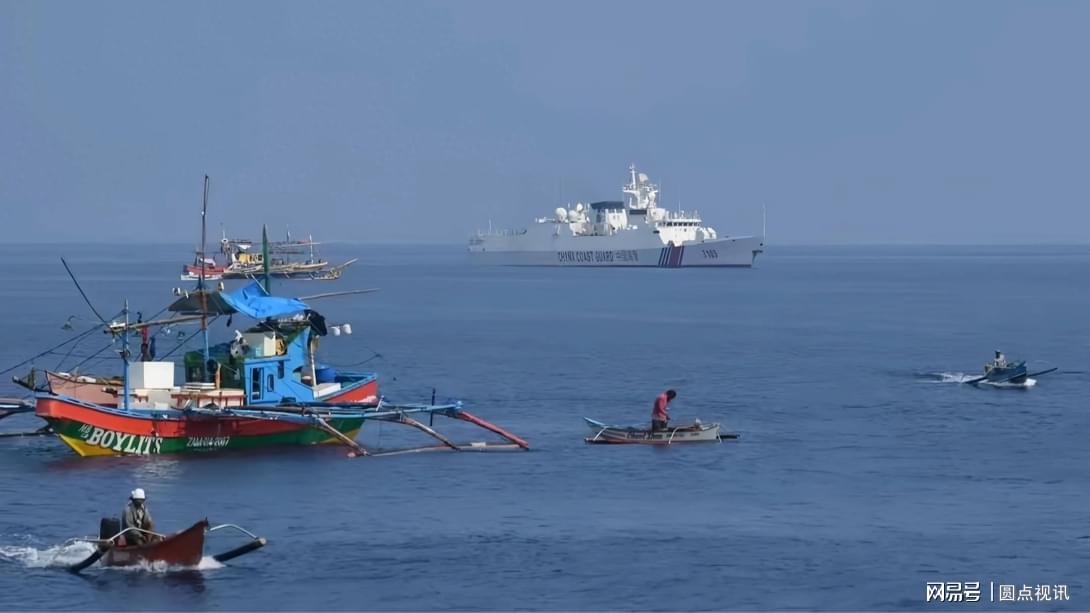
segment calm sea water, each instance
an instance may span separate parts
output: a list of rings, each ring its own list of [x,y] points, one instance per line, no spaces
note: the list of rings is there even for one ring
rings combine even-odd
[[[772,248],[755,270],[581,270],[472,268],[458,247],[337,247],[325,250],[330,259],[362,258],[339,283],[278,283],[275,290],[298,295],[345,288],[380,287],[378,294],[315,302],[333,323],[350,322],[355,334],[322,340],[328,362],[379,371],[385,395],[402,400],[459,397],[475,412],[531,440],[533,452],[436,454],[349,460],[340,447],[186,457],[80,459],[54,438],[0,439],[0,609],[127,610],[498,610],[949,609],[924,602],[926,582],[982,582],[984,602],[962,609],[1090,609],[1090,491],[1089,248]],[[66,256],[98,309],[111,316],[125,299],[150,315],[169,302],[186,246],[0,246],[0,369],[87,328],[92,318],[57,258]],[[48,562],[82,556],[85,550],[58,549],[67,538],[95,533],[99,516],[117,514],[134,486],[144,487],[159,526],[176,530],[202,517],[240,524],[270,539],[266,549],[221,566],[184,571],[93,570],[73,577]],[[582,415],[624,423],[647,420],[654,395],[669,386],[679,390],[674,416],[721,422],[741,435],[739,442],[665,449],[586,446]],[[996,348],[1040,368],[1061,367],[1029,390],[975,388],[949,381],[978,370]],[[1070,602],[987,603],[992,584],[1068,585]],[[386,424],[365,430],[360,441],[373,446],[424,443],[417,435]],[[97,332],[72,351],[87,356],[107,343]],[[14,418],[0,424],[5,431],[36,426],[34,419]],[[216,534],[209,553],[237,544]],[[445,429],[463,439],[477,436],[457,424]],[[55,367],[63,355],[37,359],[37,366]],[[75,333],[60,329],[71,314]],[[219,321],[216,336],[232,332]]]

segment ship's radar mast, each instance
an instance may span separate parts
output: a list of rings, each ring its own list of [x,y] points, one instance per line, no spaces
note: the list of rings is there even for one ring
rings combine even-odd
[[[634,164],[629,166],[630,174],[630,182],[622,188],[624,193],[629,195],[628,208],[640,210],[650,210],[656,208],[656,202],[659,189],[657,185],[650,182],[649,177],[643,173],[638,173]]]

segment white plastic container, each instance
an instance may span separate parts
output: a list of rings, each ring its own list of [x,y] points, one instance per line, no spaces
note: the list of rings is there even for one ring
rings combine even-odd
[[[129,365],[129,388],[134,389],[169,389],[174,387],[175,362],[164,361],[156,362],[134,362]]]

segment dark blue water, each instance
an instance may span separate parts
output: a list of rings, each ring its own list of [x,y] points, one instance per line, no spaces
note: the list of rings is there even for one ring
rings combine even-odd
[[[278,291],[299,294],[358,287],[381,287],[379,294],[316,302],[332,322],[351,322],[355,335],[322,340],[328,361],[347,366],[381,353],[362,367],[380,371],[385,394],[404,400],[456,397],[477,413],[529,439],[535,451],[491,454],[449,453],[349,460],[339,447],[193,457],[79,459],[56,439],[0,439],[0,609],[133,610],[264,610],[943,609],[952,605],[924,604],[927,581],[982,581],[985,602],[963,608],[1090,609],[1090,418],[1087,349],[1090,344],[1090,248],[771,249],[755,270],[582,270],[473,268],[456,247],[334,247],[325,255],[362,258],[339,283],[279,283]],[[56,258],[66,254],[98,309],[112,315],[125,297],[147,314],[167,303],[186,247],[1,246],[0,369],[68,337],[59,326],[72,314],[78,333],[92,318]],[[269,538],[269,547],[219,568],[178,572],[94,570],[76,578],[45,564],[65,539],[95,532],[99,515],[117,513],[134,486],[144,487],[160,527],[181,528],[206,515],[214,522],[236,522]],[[622,422],[646,420],[654,396],[667,386],[679,390],[674,416],[720,421],[743,437],[736,443],[663,449],[587,446],[582,415]],[[1040,368],[1061,367],[1029,390],[981,389],[939,380],[977,372],[997,347]],[[989,584],[1067,584],[1070,602],[987,603]],[[426,442],[389,424],[361,434],[364,444],[383,447]],[[73,353],[87,355],[107,341],[95,334]],[[0,424],[6,430],[37,425],[20,417]],[[207,548],[213,552],[236,544],[216,535]],[[476,434],[456,425],[445,430],[470,439]],[[59,355],[36,362],[53,368]]]

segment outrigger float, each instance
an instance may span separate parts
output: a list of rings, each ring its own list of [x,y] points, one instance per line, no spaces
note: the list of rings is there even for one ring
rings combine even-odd
[[[234,524],[211,526],[207,519],[202,519],[187,529],[168,535],[133,527],[122,530],[120,521],[116,518],[103,518],[100,523],[100,534],[98,539],[79,538],[70,541],[90,542],[96,545],[96,550],[84,560],[67,567],[70,572],[79,573],[97,562],[106,567],[123,567],[157,563],[177,567],[197,567],[203,556],[205,538],[207,534],[223,529],[232,529],[250,538],[247,543],[223,553],[212,556],[215,561],[222,563],[254,551],[266,545],[268,541]],[[136,532],[142,533],[148,542],[140,544],[126,542]]]
[[[719,423],[705,424],[696,422],[654,431],[642,426],[625,426],[609,425],[599,421],[584,417],[585,422],[595,434],[591,437],[586,438],[585,442],[593,444],[619,444],[670,445],[679,443],[718,442],[729,439],[736,439],[740,436],[735,433],[721,433]]]

